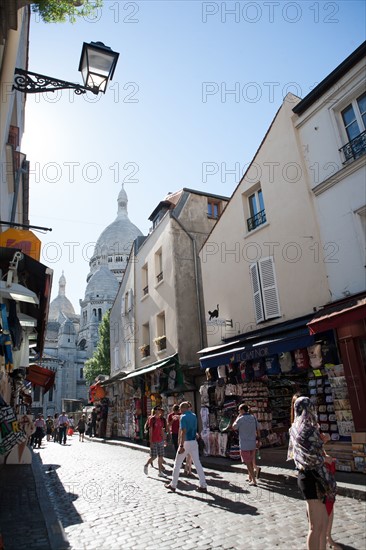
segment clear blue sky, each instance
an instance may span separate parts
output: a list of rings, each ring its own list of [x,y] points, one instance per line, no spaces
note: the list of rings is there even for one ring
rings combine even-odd
[[[278,2],[123,1],[105,0],[94,21],[80,19],[74,24],[44,24],[32,15],[29,56],[29,70],[71,81],[82,83],[78,67],[83,42],[100,41],[121,53],[115,75],[105,96],[75,96],[71,91],[28,97],[26,105],[26,129],[22,147],[31,163],[31,183],[30,215],[31,224],[52,227],[53,232],[40,236],[43,243],[42,262],[54,269],[53,298],[57,295],[59,278],[63,270],[67,280],[66,293],[79,314],[78,300],[84,296],[89,257],[102,230],[116,218],[117,199],[123,180],[129,199],[129,218],[146,234],[150,228],[149,215],[168,192],[188,187],[230,197],[244,167],[250,162],[287,91],[303,97],[365,40],[365,2],[359,1],[318,2],[314,1]]]

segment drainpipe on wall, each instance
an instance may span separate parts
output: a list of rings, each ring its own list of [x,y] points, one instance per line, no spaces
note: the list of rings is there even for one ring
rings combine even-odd
[[[190,239],[192,243],[193,248],[194,266],[195,282],[196,298],[198,310],[200,342],[201,350],[204,346],[202,325],[202,319],[200,303],[200,298],[198,286],[198,271],[197,252],[196,254],[197,249],[195,240],[176,216],[173,210],[171,216],[178,224]]]

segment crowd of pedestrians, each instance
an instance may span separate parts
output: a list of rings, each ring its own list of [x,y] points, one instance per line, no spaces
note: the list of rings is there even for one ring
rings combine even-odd
[[[53,442],[65,445],[67,444],[67,438],[73,436],[75,430],[79,433],[79,442],[84,442],[84,436],[86,433],[91,436],[96,434],[96,414],[94,409],[87,419],[85,414],[82,415],[75,426],[74,415],[68,415],[64,410],[61,414],[55,413],[53,417],[49,414],[45,421],[43,413],[37,414],[34,423],[35,431],[31,434],[29,443],[32,448],[41,448],[42,441],[45,436],[49,443],[52,439]],[[95,413],[95,417],[93,419],[93,413]]]
[[[331,532],[333,520],[336,491],[335,472],[335,460],[327,454],[324,446],[327,442],[325,435],[321,433],[315,409],[310,398],[295,393],[291,406],[291,426],[289,434],[288,460],[293,460],[298,473],[298,485],[300,492],[306,503],[308,523],[307,550],[325,550],[327,544],[336,550],[342,548],[333,540]],[[145,424],[145,434],[149,440],[150,455],[142,470],[147,475],[156,458],[158,461],[158,477],[167,478],[164,456],[167,444],[171,442],[175,451],[175,458],[170,480],[164,486],[172,492],[176,491],[183,463],[185,475],[191,476],[192,463],[195,467],[199,482],[196,491],[205,493],[209,490],[200,458],[198,423],[190,402],[186,401],[174,405],[166,420],[161,406],[155,406]],[[96,436],[97,413],[94,408],[88,418],[83,413],[75,426],[73,415],[68,416],[64,410],[60,415],[55,413],[53,418],[49,415],[45,420],[42,414],[38,414],[34,422],[35,430],[31,437],[31,446],[40,448],[43,438],[66,445],[68,435],[72,436],[76,428],[79,435],[79,441],[84,443],[84,435]],[[256,486],[262,469],[256,465],[256,453],[260,445],[260,432],[257,420],[246,404],[242,403],[238,409],[238,416],[233,418],[229,429],[238,430],[241,462],[245,464],[248,474],[249,486]]]
[[[336,550],[342,548],[333,540],[331,532],[333,520],[336,489],[335,476],[335,460],[328,455],[324,447],[328,439],[321,433],[315,410],[310,399],[299,394],[294,394],[291,407],[291,427],[289,431],[289,439],[288,460],[293,460],[298,473],[298,486],[301,494],[306,502],[308,523],[307,550],[325,550],[327,545]],[[165,423],[162,407],[156,406],[145,424],[145,432],[149,439],[150,456],[143,469],[146,475],[154,460],[158,458],[159,477],[167,477],[164,467],[164,450],[168,441],[172,442],[176,454],[170,481],[164,486],[172,492],[176,492],[182,466],[185,461],[185,475],[190,475],[193,462],[200,482],[195,491],[207,493],[208,489],[199,454],[199,439],[197,419],[189,402],[185,401],[178,405],[174,405]],[[260,432],[257,420],[246,404],[242,403],[238,409],[238,416],[233,418],[229,429],[238,431],[241,461],[245,464],[248,474],[249,486],[256,486],[262,469],[256,465],[256,455],[259,451],[260,443]]]

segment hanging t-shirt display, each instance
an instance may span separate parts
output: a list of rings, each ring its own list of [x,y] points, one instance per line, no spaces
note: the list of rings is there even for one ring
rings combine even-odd
[[[298,349],[294,351],[294,356],[296,367],[299,370],[306,370],[309,368],[310,364],[309,360],[309,356],[306,348],[302,349]]]
[[[282,373],[287,373],[291,371],[292,369],[292,364],[293,364],[291,352],[285,352],[279,354],[279,358],[280,368]]]
[[[252,365],[254,373],[254,377],[255,379],[259,379],[263,377],[266,373],[265,362],[262,360],[258,360],[260,361],[254,361]]]
[[[268,375],[276,375],[281,373],[281,370],[277,354],[272,356],[269,356],[265,358],[266,373]]]
[[[310,361],[310,367],[314,369],[320,369],[323,363],[321,349],[321,344],[316,344],[314,345],[307,348],[307,349]]]
[[[225,379],[226,377],[226,367],[225,365],[221,365],[217,368],[218,374],[218,378]]]

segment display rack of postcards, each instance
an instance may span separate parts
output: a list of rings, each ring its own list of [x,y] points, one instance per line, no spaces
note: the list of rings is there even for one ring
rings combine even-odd
[[[338,441],[340,438],[338,431],[338,427],[334,411],[334,401],[331,386],[325,369],[323,367],[315,369],[309,371],[309,393],[312,402],[316,408],[320,429],[323,433],[328,435],[332,441]]]
[[[333,398],[335,420],[338,427],[338,432],[341,440],[347,441],[351,441],[351,435],[355,430],[348,392],[346,379],[344,373],[344,369],[342,364],[327,368],[327,372]]]
[[[281,380],[271,379],[268,386],[269,392],[269,400],[272,418],[272,444],[279,445],[286,443],[288,431],[290,426],[290,415],[292,395],[294,394],[293,386],[289,380]]]
[[[288,443],[288,432],[291,422],[291,406],[292,396],[297,392],[303,395],[308,394],[308,385],[307,376],[302,373],[294,373],[296,374],[287,373],[286,378],[269,378],[268,384],[269,394],[269,402],[272,415],[272,432],[271,439],[273,445],[283,445]]]

